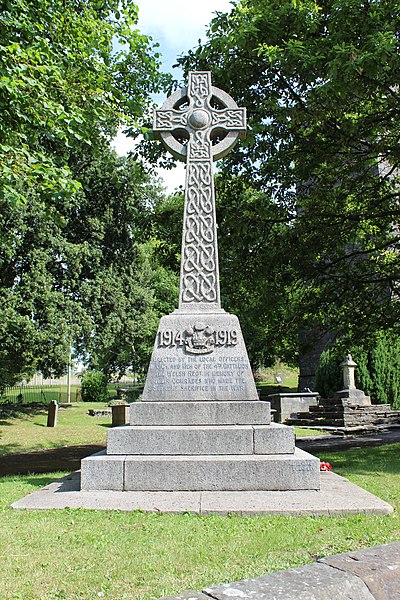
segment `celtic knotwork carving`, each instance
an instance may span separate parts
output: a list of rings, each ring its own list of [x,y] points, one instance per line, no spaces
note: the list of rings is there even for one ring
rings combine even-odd
[[[213,126],[220,125],[227,129],[234,129],[242,127],[245,123],[245,113],[243,109],[239,109],[233,110],[226,110],[219,112],[213,112],[211,116]]]
[[[210,185],[212,174],[210,162],[190,164],[188,168],[187,185],[187,204],[186,217],[184,225],[184,247],[182,259],[182,270],[184,286],[182,297],[182,302],[215,302],[216,296],[215,283],[217,279],[216,246],[214,223],[212,195]]]
[[[208,139],[207,132],[200,131],[196,131],[193,136],[193,138],[190,142],[190,146],[189,157],[190,160],[201,159],[211,159],[211,155],[212,147],[211,141]]]
[[[188,87],[177,90],[168,98],[161,108],[155,111],[154,122],[154,133],[175,157],[181,160],[186,160],[187,170],[185,193],[185,211],[182,244],[181,282],[180,289],[180,309],[185,305],[197,303],[213,308],[220,308],[218,258],[212,161],[225,156],[239,138],[244,136],[246,127],[246,118],[245,109],[240,109],[229,95],[211,84],[211,73],[204,71],[189,73]],[[213,98],[217,100],[219,108],[215,108]]]
[[[163,111],[161,110],[156,112],[156,127],[160,129],[170,129],[174,126],[180,126],[178,125],[187,126],[187,113],[170,110]]]
[[[190,81],[190,94],[194,101],[195,107],[202,107],[210,93],[210,82],[208,73],[197,72],[192,74]]]

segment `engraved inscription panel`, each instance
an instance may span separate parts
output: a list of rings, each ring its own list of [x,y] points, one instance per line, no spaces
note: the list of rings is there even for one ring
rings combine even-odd
[[[153,358],[154,373],[152,375],[150,392],[155,394],[159,393],[172,392],[179,396],[185,393],[197,393],[201,394],[208,393],[211,398],[214,394],[223,393],[232,394],[245,391],[245,374],[248,367],[246,357],[242,356],[210,355],[188,355],[183,353],[174,355],[158,356]]]

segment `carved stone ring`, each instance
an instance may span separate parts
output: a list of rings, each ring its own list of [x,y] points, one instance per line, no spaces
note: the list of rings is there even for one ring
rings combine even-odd
[[[180,141],[179,137],[190,137],[199,131],[205,131],[211,140],[217,135],[225,135],[222,139],[212,146],[211,150],[214,161],[226,155],[233,147],[239,138],[245,137],[246,120],[245,109],[240,109],[230,95],[215,86],[211,86],[211,94],[203,102],[201,107],[197,107],[195,101],[188,92],[188,87],[181,88],[174,92],[155,113],[155,125],[154,130],[159,138],[176,159],[187,161],[187,145]],[[211,97],[224,107],[219,110],[211,106]]]

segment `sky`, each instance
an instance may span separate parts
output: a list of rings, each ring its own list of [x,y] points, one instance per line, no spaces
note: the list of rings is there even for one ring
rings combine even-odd
[[[162,66],[164,71],[173,73],[175,78],[182,79],[182,74],[180,70],[171,68],[178,56],[197,45],[199,38],[205,40],[207,26],[213,17],[215,12],[230,12],[232,6],[229,0],[134,0],[139,8],[139,19],[138,26],[144,33],[150,35],[154,41],[159,43],[163,62]],[[168,192],[172,192],[180,185],[184,185],[184,164],[180,162],[177,168],[170,170],[159,169],[159,174],[164,180]],[[113,144],[119,154],[124,154],[133,148],[133,143],[121,133],[117,136]]]

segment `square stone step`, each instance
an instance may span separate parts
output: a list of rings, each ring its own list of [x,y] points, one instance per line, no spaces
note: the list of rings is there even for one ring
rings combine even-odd
[[[319,459],[297,448],[293,455],[186,456],[109,456],[104,453],[100,453],[82,460],[81,490],[173,491],[196,491],[217,490],[221,491],[260,490],[319,490],[320,484]]]
[[[290,427],[279,424],[270,425],[192,426],[123,426],[109,429],[107,443],[107,454],[112,455],[168,455],[255,454],[290,454],[294,453],[295,443],[294,430]]]
[[[271,420],[270,402],[262,401],[210,401],[206,402],[137,402],[130,405],[129,424],[134,425],[257,425],[269,425]]]

